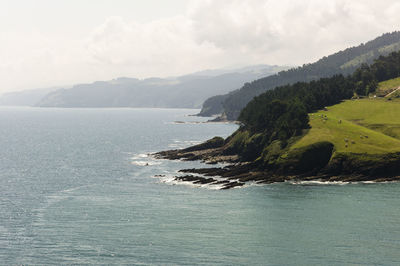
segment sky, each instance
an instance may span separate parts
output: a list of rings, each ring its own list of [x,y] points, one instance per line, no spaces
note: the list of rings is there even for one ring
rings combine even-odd
[[[278,0],[113,0],[0,0],[0,93],[29,89],[71,85],[99,80],[108,80],[119,77],[134,77],[139,78],[176,76],[206,69],[237,67],[259,64],[284,65],[300,65],[313,62],[324,56],[373,39],[387,32],[400,30],[400,2],[396,0]]]

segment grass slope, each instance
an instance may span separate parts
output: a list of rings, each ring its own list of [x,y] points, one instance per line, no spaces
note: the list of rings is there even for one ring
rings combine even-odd
[[[377,91],[377,95],[382,96],[393,98],[400,98],[400,78],[397,78],[389,80],[379,83],[379,85]]]
[[[306,135],[291,147],[290,151],[322,141],[328,141],[335,145],[335,153],[350,153],[381,154],[393,152],[400,152],[400,100],[387,101],[386,99],[375,98],[373,99],[349,100],[334,106],[329,107],[327,111],[320,111],[309,115],[311,128]]]
[[[378,89],[377,90],[379,95],[386,95],[394,90],[395,90],[400,87],[400,78],[395,78],[397,79],[393,79],[379,83]],[[389,96],[394,97],[395,97],[398,95],[396,91],[396,93],[392,95]]]

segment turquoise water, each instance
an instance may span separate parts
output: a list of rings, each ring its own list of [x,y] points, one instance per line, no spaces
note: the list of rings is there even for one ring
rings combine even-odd
[[[190,145],[217,135],[228,136],[237,126],[226,124],[174,124],[173,121],[200,121],[204,119],[185,116],[197,110],[130,109],[62,109],[0,108],[0,265],[31,264],[118,264],[151,265],[353,265],[365,264],[400,265],[400,184],[394,183],[381,184],[309,185],[280,184],[264,186],[253,186],[225,191],[187,185],[174,185],[169,179],[179,169],[201,166],[196,162],[159,161],[146,157],[146,153]],[[164,178],[154,178],[158,174],[165,174]]]

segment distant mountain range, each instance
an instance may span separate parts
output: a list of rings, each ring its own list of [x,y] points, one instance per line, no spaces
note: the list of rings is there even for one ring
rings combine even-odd
[[[223,117],[225,117],[229,120],[236,120],[243,108],[256,96],[276,87],[299,82],[306,82],[332,76],[336,74],[342,74],[347,75],[353,73],[361,64],[366,63],[370,64],[377,58],[382,55],[387,55],[392,52],[400,50],[400,32],[394,32],[382,35],[374,40],[364,44],[344,50],[323,58],[316,62],[311,64],[306,64],[300,67],[282,71],[277,74],[262,78],[246,84],[239,89],[233,91],[227,94],[215,96],[208,99],[204,102],[200,115],[209,116],[224,113]]]
[[[82,84],[76,85],[70,88],[58,88],[34,90],[19,92],[7,93],[0,97],[0,105],[18,105],[48,107],[77,107],[90,108],[113,107],[147,107],[170,108],[201,108],[205,99],[214,95],[227,93],[233,89],[239,88],[245,83],[256,79],[274,74],[289,67],[284,67],[265,65],[257,65],[243,68],[207,70],[183,76],[172,78],[151,78],[142,80],[134,78],[119,78],[108,81],[99,81],[89,84]]]
[[[0,106],[33,106],[46,96],[48,94],[60,88],[54,88],[34,89],[15,92],[6,93],[0,96]]]

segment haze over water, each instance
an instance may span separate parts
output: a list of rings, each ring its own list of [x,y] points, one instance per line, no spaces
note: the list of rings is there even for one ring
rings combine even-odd
[[[205,119],[186,116],[199,110],[131,109],[62,109],[0,108],[0,264],[120,264],[191,265],[195,264],[226,265],[316,265],[371,264],[398,265],[400,261],[398,249],[400,245],[400,183],[376,184],[308,185],[279,184],[263,186],[252,186],[224,191],[187,185],[174,185],[169,181],[178,169],[200,167],[201,163],[155,160],[145,155],[150,152],[188,146],[216,135],[227,137],[237,128],[231,124],[176,124],[172,121],[201,121]],[[166,177],[160,178],[153,177],[160,174]]]

